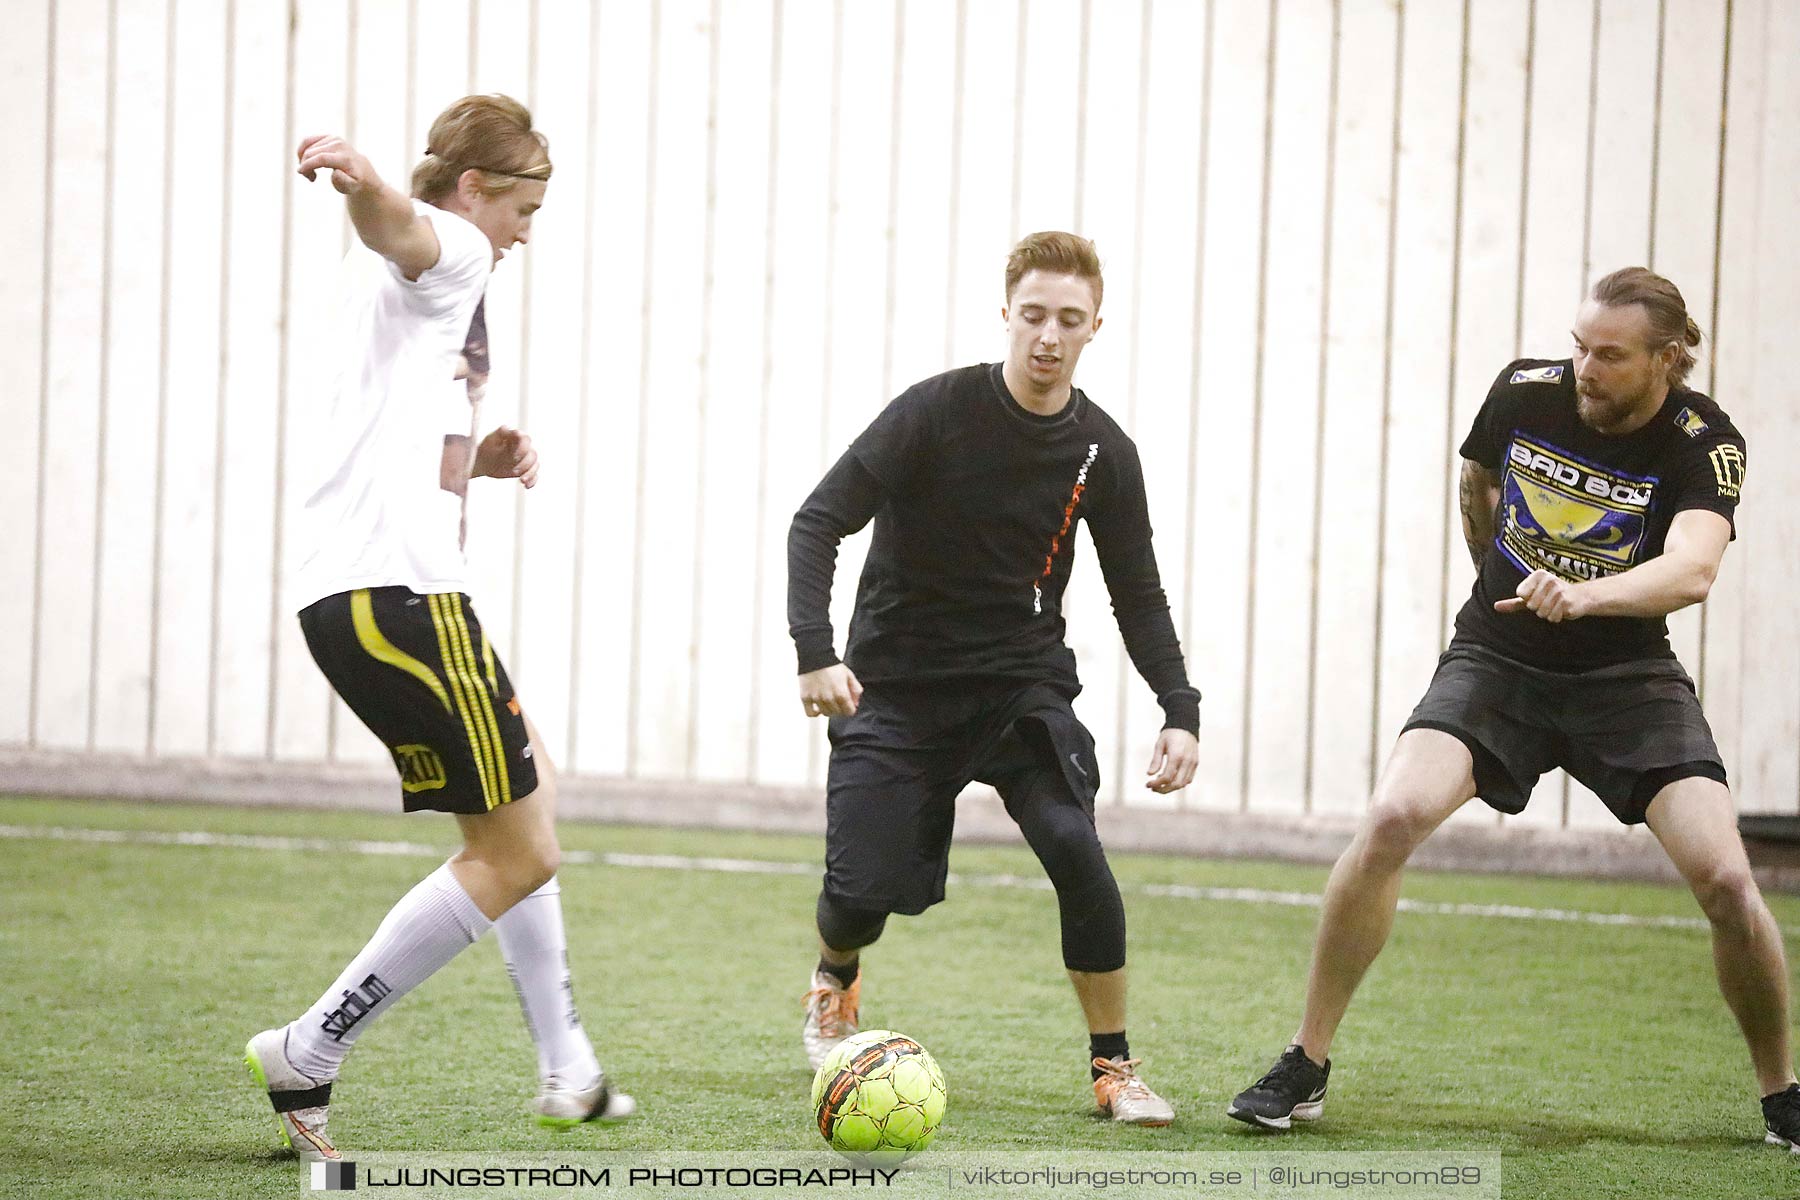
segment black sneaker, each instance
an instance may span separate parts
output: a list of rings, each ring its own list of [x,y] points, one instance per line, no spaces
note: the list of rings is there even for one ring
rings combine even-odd
[[[1800,1084],[1793,1084],[1782,1091],[1762,1098],[1761,1103],[1767,1132],[1766,1143],[1787,1147],[1791,1152],[1800,1153]]]
[[[1329,1058],[1322,1068],[1312,1062],[1301,1048],[1295,1044],[1284,1051],[1269,1072],[1248,1089],[1236,1096],[1228,1108],[1227,1116],[1260,1127],[1287,1130],[1293,1120],[1310,1121],[1320,1118],[1330,1069]],[[1789,1127],[1800,1137],[1800,1105],[1789,1109]],[[1765,1101],[1765,1112],[1770,1101]]]

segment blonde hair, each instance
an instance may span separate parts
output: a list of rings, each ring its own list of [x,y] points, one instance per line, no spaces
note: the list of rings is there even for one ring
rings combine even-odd
[[[1005,274],[1005,296],[1009,303],[1020,280],[1031,270],[1042,270],[1050,273],[1074,275],[1090,282],[1094,294],[1095,308],[1099,308],[1103,290],[1101,262],[1093,241],[1071,233],[1058,231],[1044,231],[1028,235],[1015,246],[1008,257]]]
[[[482,192],[492,195],[510,191],[521,179],[547,181],[553,173],[545,136],[533,129],[530,110],[509,96],[495,94],[466,96],[449,106],[432,122],[424,160],[412,171],[412,196],[436,204],[453,193],[463,172],[473,169],[483,173]]]
[[[1702,332],[1688,312],[1680,291],[1671,281],[1642,267],[1627,267],[1608,274],[1594,285],[1591,296],[1595,302],[1607,307],[1619,307],[1632,304],[1642,305],[1649,319],[1651,351],[1671,343],[1677,345],[1678,355],[1669,372],[1669,382],[1680,387],[1697,362],[1691,348],[1701,345]]]

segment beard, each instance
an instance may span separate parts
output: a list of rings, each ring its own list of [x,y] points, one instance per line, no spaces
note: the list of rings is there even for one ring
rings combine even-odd
[[[1583,390],[1578,385],[1577,392],[1578,417],[1591,428],[1602,430],[1618,425],[1632,414],[1648,395],[1648,389],[1641,389],[1629,395],[1608,394],[1596,395]]]

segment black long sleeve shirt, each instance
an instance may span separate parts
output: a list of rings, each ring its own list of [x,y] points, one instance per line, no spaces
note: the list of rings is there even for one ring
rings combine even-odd
[[[1070,575],[1076,523],[1087,521],[1128,654],[1165,709],[1166,726],[1198,732],[1199,693],[1190,686],[1155,560],[1141,467],[1132,439],[1078,389],[1060,413],[1041,417],[1012,400],[997,364],[981,364],[927,379],[904,392],[860,435],[796,513],[789,534],[788,614],[801,674],[836,663],[829,605],[838,542],[874,521],[874,534],[859,586],[844,659],[863,682],[1014,678],[1080,688],[1073,653],[1066,647],[1061,602]]]

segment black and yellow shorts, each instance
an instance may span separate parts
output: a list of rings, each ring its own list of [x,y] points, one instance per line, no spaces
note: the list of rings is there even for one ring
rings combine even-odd
[[[401,779],[404,811],[433,810],[457,813],[482,813],[535,791],[538,780],[525,722],[511,683],[478,622],[467,596],[459,593],[418,594],[400,585],[337,593],[306,607],[298,617],[312,656],[338,694],[391,752]]]

